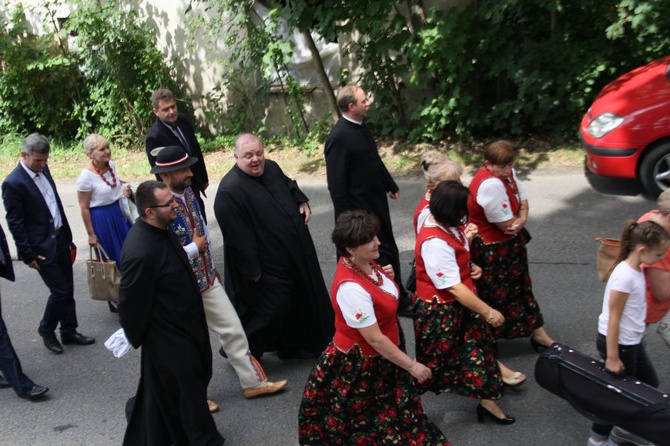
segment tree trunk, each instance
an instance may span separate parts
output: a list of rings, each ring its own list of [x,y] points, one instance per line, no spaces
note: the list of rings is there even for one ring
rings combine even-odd
[[[316,70],[330,105],[332,117],[336,122],[340,117],[340,111],[337,105],[336,98],[319,53],[311,34],[310,29],[309,28],[301,32],[308,45],[314,61]]]
[[[424,24],[426,20],[426,14],[424,6],[422,0],[406,0],[407,6],[409,10],[410,14],[410,22],[411,26],[412,34],[416,34]]]

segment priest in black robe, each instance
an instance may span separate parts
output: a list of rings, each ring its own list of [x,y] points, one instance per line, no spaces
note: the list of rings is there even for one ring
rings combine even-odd
[[[134,348],[142,347],[140,380],[123,442],[124,446],[153,445],[196,446],[219,446],[225,442],[218,430],[207,405],[207,387],[212,374],[212,356],[205,316],[199,287],[186,254],[175,235],[166,228],[176,217],[175,209],[177,205],[167,186],[160,182],[149,181],[139,185],[136,194],[136,203],[141,216],[131,229],[122,248],[121,262],[124,273],[121,281],[118,313],[127,338]]]
[[[337,101],[342,116],[331,131],[325,142],[325,155],[328,187],[333,204],[335,221],[342,212],[361,209],[374,214],[379,218],[381,226],[378,235],[380,242],[380,255],[376,262],[382,266],[391,264],[395,273],[395,281],[400,290],[399,312],[405,310],[411,302],[402,282],[398,247],[394,238],[387,196],[397,200],[400,196],[399,188],[385,166],[379,155],[376,144],[370,132],[363,123],[370,103],[364,90],[354,85],[347,85],[339,91]]]
[[[224,268],[226,289],[239,315],[248,338],[252,354],[257,357],[268,351],[277,351],[280,359],[315,357],[320,354],[331,340],[334,333],[334,315],[313,242],[307,225],[311,214],[307,198],[299,189],[296,182],[287,177],[276,163],[264,158],[263,143],[253,134],[243,134],[237,138],[235,146],[235,165],[220,182],[214,205],[214,211],[224,238]]]

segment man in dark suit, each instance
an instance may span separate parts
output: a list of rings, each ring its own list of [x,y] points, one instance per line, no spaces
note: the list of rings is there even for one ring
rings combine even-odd
[[[183,113],[178,112],[177,105],[172,92],[166,89],[159,89],[152,94],[153,113],[158,117],[147,134],[145,144],[150,166],[155,167],[156,154],[151,154],[153,150],[160,147],[175,146],[181,146],[191,156],[197,158],[198,162],[190,167],[193,175],[191,188],[195,194],[206,223],[205,209],[201,194],[205,196],[205,191],[209,185],[208,176],[201,149],[193,128]],[[157,174],[157,180],[162,181]]]
[[[377,263],[383,266],[391,264],[395,274],[395,281],[400,289],[399,312],[403,312],[412,303],[402,283],[398,249],[393,235],[391,219],[386,195],[396,200],[400,197],[399,189],[380,158],[375,141],[369,131],[363,124],[370,103],[364,90],[354,85],[347,85],[339,91],[337,100],[342,116],[330,132],[325,144],[325,152],[328,186],[335,212],[335,220],[344,211],[360,209],[373,213],[380,219],[381,226],[378,236],[380,243],[380,256]]]
[[[2,317],[1,304],[0,299],[0,373],[0,388],[7,388],[11,387],[19,397],[35,401],[43,398],[49,389],[45,387],[37,385],[23,373],[20,361],[13,347],[7,331],[7,328]],[[4,231],[0,225],[0,276],[10,281],[14,281],[15,277],[8,247]]]
[[[92,338],[84,336],[76,331],[78,326],[74,299],[72,263],[70,249],[72,242],[72,234],[55,184],[50,174],[47,164],[50,148],[49,140],[41,134],[33,133],[23,141],[21,159],[17,167],[10,173],[2,184],[2,196],[6,213],[6,218],[17,248],[18,257],[31,268],[36,270],[50,291],[50,295],[38,331],[47,349],[58,354],[62,353],[63,349],[55,334],[55,330],[60,323],[61,342],[65,344],[89,345],[96,341]]]

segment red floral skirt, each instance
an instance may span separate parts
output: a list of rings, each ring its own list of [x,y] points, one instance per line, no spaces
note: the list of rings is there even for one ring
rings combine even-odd
[[[489,326],[477,315],[457,302],[447,304],[429,303],[417,298],[414,302],[415,313],[414,324],[416,344],[416,360],[432,369],[432,379],[419,386],[422,392],[431,391],[438,393],[448,392],[479,399],[500,399],[502,392],[502,379],[494,352],[493,339]]]
[[[409,373],[380,356],[374,357],[364,357],[356,345],[347,353],[340,351],[331,343],[323,353],[308,379],[299,411],[299,441],[301,445],[446,445],[450,444],[435,424],[424,414],[420,397],[414,380]]]
[[[521,236],[516,236],[508,241],[486,245],[479,236],[474,239],[471,248],[471,255],[472,261],[483,269],[483,276],[476,282],[477,293],[481,299],[497,310],[501,312],[505,318],[504,326],[493,329],[493,334],[496,339],[500,338],[509,339],[529,337],[534,329],[542,327],[544,322],[539,306],[533,295],[531,278],[529,274],[526,244]]]

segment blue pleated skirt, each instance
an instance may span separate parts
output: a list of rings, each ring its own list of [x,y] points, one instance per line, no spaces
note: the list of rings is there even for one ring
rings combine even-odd
[[[100,244],[112,260],[116,261],[117,267],[121,270],[120,259],[121,261],[121,249],[131,226],[124,216],[117,201],[108,205],[90,208],[91,217],[93,228]]]

